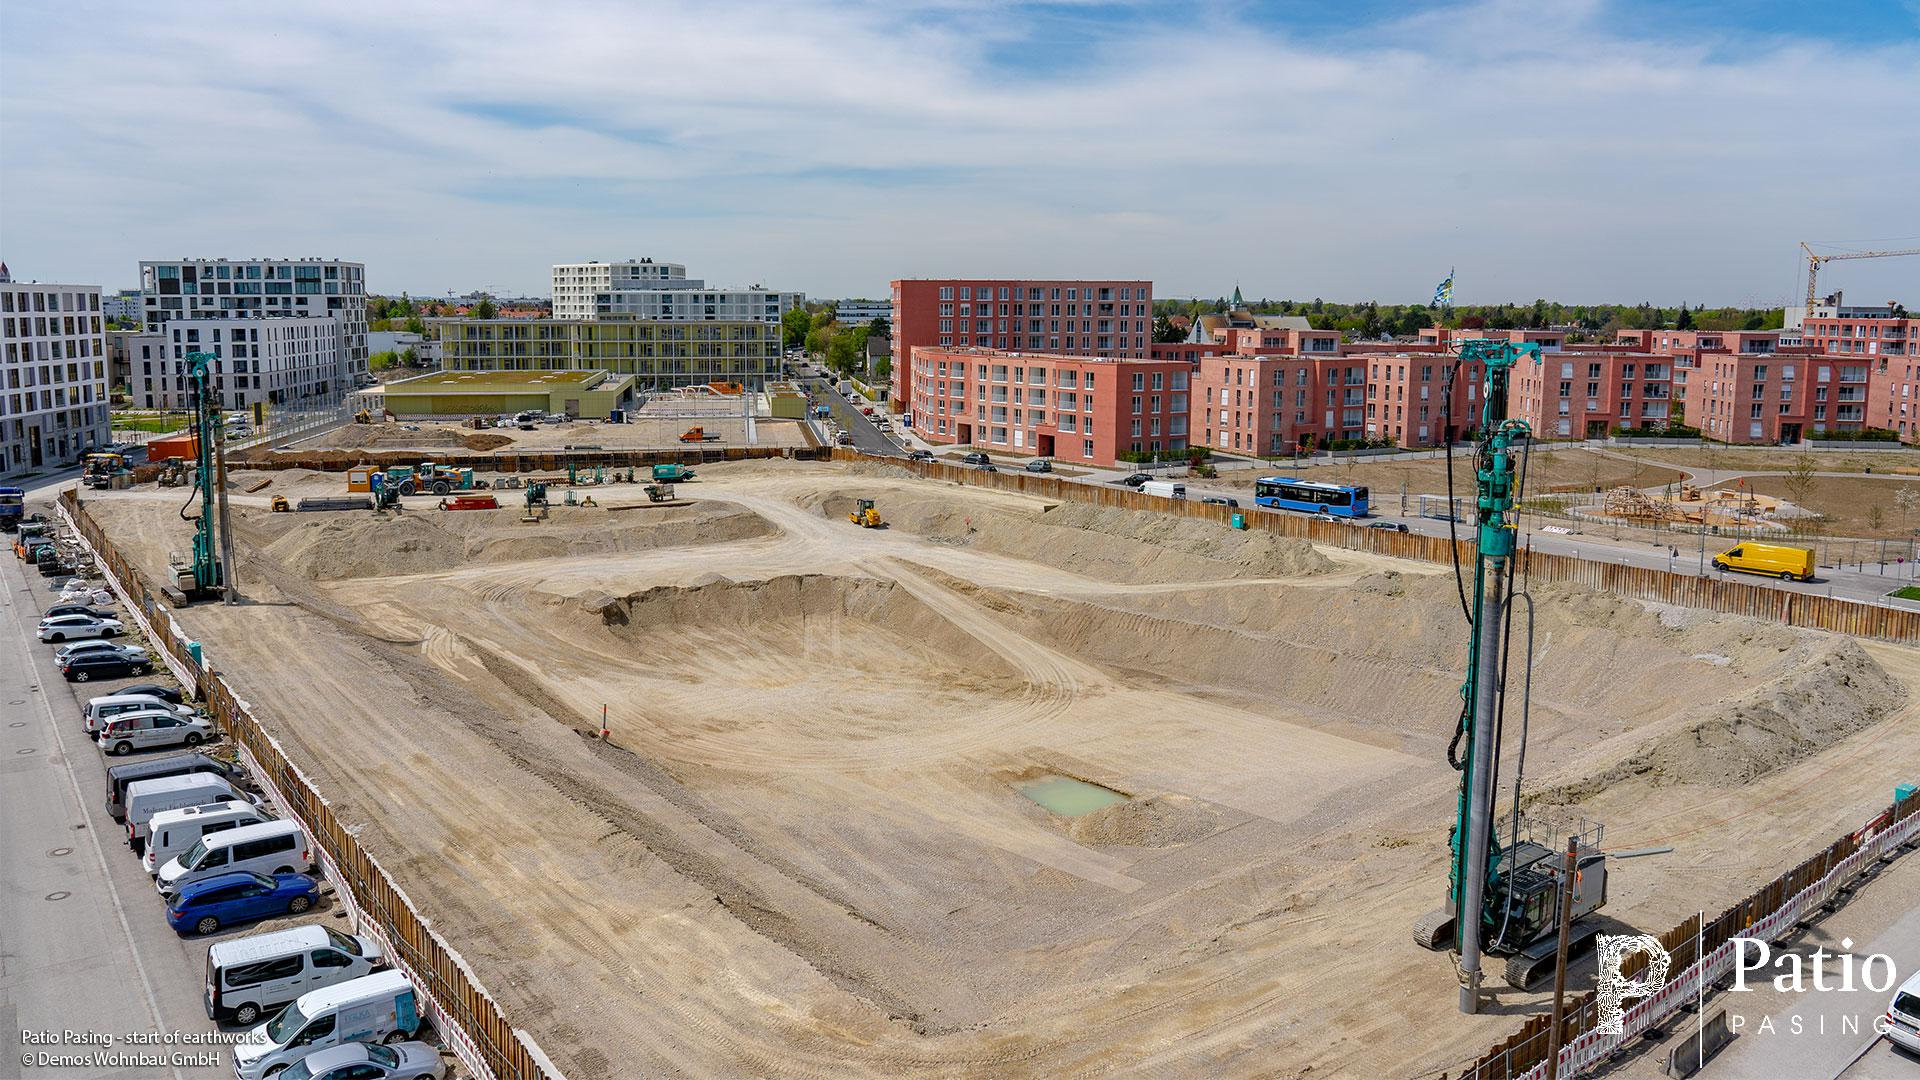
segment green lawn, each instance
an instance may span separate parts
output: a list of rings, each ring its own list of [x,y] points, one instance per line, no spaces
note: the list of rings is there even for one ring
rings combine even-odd
[[[145,416],[115,416],[112,421],[112,428],[123,430],[135,430],[156,433],[170,433],[185,428],[189,421],[185,416],[154,415]]]
[[[1906,586],[1894,591],[1891,595],[1897,598],[1911,600],[1920,600],[1920,587],[1910,586]]]

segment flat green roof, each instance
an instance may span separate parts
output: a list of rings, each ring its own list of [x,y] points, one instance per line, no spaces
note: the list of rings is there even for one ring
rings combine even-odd
[[[447,371],[430,373],[387,385],[412,389],[443,389],[452,390],[465,388],[492,389],[503,387],[532,387],[537,388],[586,384],[606,374],[599,370],[567,370],[563,371]]]

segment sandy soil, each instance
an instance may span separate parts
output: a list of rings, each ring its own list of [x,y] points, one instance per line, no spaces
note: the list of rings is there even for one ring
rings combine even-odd
[[[1629,461],[1583,449],[1568,449],[1537,452],[1530,463],[1527,490],[1538,495],[1553,490],[1601,490],[1625,484],[1644,489],[1682,481],[1684,475],[1675,469]],[[1327,462],[1299,470],[1298,475],[1308,479],[1369,486],[1376,504],[1389,496],[1397,496],[1404,484],[1410,494],[1442,494],[1446,492],[1445,460],[1427,459],[1401,462],[1357,459],[1352,462]],[[1238,487],[1250,493],[1257,475],[1295,475],[1284,460],[1272,468],[1257,472],[1229,471],[1208,486]],[[1455,494],[1471,494],[1472,464],[1469,455],[1461,454],[1454,459]]]
[[[1736,447],[1690,448],[1621,447],[1617,452],[1648,462],[1693,468],[1738,471],[1784,471],[1792,468],[1805,451],[1792,448]],[[1810,452],[1820,472],[1859,472],[1870,466],[1875,473],[1890,472],[1920,473],[1920,449],[1885,451],[1818,450]]]
[[[1446,766],[1466,642],[1452,579],[1442,571],[1148,514],[1090,509],[912,480],[888,467],[767,462],[704,468],[680,507],[635,506],[637,490],[603,488],[601,509],[561,508],[544,524],[519,524],[517,512],[269,515],[268,496],[338,491],[339,477],[291,472],[237,502],[247,604],[180,615],[509,1010],[574,1080],[631,1075],[1052,1075],[1089,1072],[1406,1077],[1457,1066],[1543,1002],[1501,987],[1493,1015],[1458,1017],[1450,961],[1412,945],[1410,924],[1442,900],[1454,773]],[[1735,898],[1884,805],[1895,780],[1920,773],[1919,653],[1696,612],[1658,611],[1588,591],[1539,587],[1526,802],[1538,818],[1604,820],[1613,848],[1673,843],[1676,853],[1618,865],[1607,917],[1651,932]],[[111,535],[151,573],[185,540],[173,490],[138,489],[89,498]],[[1080,777],[1133,798],[1077,820],[1049,815],[1011,786],[1045,771]],[[856,497],[876,498],[889,528],[862,531],[844,516]],[[591,739],[607,706],[613,740]]]
[[[1825,477],[1814,477],[1808,486],[1806,498],[1797,505],[1825,516],[1818,526],[1819,532],[1834,536],[1872,538],[1912,538],[1916,527],[1920,527],[1920,511],[1902,511],[1895,497],[1902,489],[1910,489],[1920,498],[1920,479],[1913,477]],[[1761,476],[1718,486],[1730,489],[1738,486],[1744,490],[1790,500],[1796,496],[1785,476]],[[1877,525],[1873,514],[1875,507],[1880,511]]]

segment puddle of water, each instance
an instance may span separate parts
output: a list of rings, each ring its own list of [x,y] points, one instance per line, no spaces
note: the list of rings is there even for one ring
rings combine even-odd
[[[1069,777],[1055,774],[1049,774],[1030,780],[1018,782],[1016,787],[1021,794],[1042,807],[1058,815],[1070,817],[1083,815],[1104,807],[1128,801],[1128,796],[1108,788]]]

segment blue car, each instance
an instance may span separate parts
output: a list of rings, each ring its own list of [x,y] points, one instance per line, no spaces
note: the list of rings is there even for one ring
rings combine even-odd
[[[227,926],[283,914],[299,914],[310,909],[318,898],[318,881],[312,876],[296,873],[281,873],[269,876],[247,871],[240,871],[215,876],[184,886],[168,906],[168,922],[179,933],[211,934]]]

